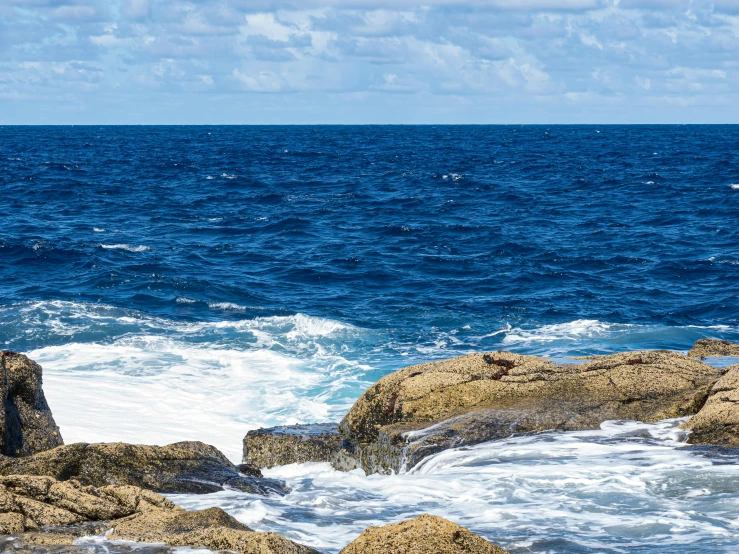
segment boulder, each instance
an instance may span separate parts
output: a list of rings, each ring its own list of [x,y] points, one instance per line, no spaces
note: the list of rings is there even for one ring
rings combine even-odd
[[[244,554],[318,554],[315,550],[291,541],[275,533],[263,532],[255,532],[239,522],[219,508],[212,508],[191,513],[181,509],[150,511],[114,523],[114,530],[107,538],[114,540],[124,540],[151,543],[164,543],[171,546],[190,546],[206,548],[212,551],[231,551]]]
[[[331,461],[336,469],[348,470],[360,467],[369,473],[398,471],[412,467],[429,455],[441,450],[503,438],[516,434],[555,430],[566,431],[593,429],[608,420],[635,420],[649,422],[695,414],[701,408],[720,373],[718,369],[678,353],[667,351],[642,351],[584,358],[585,363],[557,364],[542,358],[505,352],[475,354],[409,367],[384,377],[364,393],[341,422],[342,451]]]
[[[472,533],[467,529],[440,517],[424,514],[419,517],[383,527],[369,527],[356,539],[341,551],[340,554],[377,554],[381,553],[408,554],[508,554],[505,550]]]
[[[739,447],[739,364],[725,368],[725,374],[714,385],[704,406],[698,413],[684,424],[684,428],[692,431],[688,440],[691,444],[730,447],[735,448]]]
[[[120,443],[102,444],[79,443],[60,447],[23,458],[8,458],[0,460],[0,475],[16,474],[49,476],[61,481],[74,479],[83,484],[99,487],[109,485],[131,485],[162,493],[185,493],[204,494],[223,490],[228,487],[255,494],[285,493],[284,483],[276,480],[260,478],[262,474],[252,468],[251,475],[242,474],[217,448],[198,442],[182,442],[162,447]]]
[[[739,356],[739,344],[723,340],[713,339],[699,339],[688,353],[688,357],[698,358],[734,356]]]
[[[116,485],[101,487],[85,486],[74,480],[61,482],[49,477],[12,475],[0,478],[0,534],[18,536],[20,542],[12,548],[21,551],[38,551],[38,545],[59,547],[70,544],[81,536],[110,532],[106,537],[112,539],[204,548],[215,550],[228,550],[244,554],[310,554],[316,552],[273,533],[254,532],[217,507],[189,513],[158,494],[137,487]],[[61,552],[75,552],[74,548],[65,548]]]
[[[63,445],[62,438],[42,390],[42,367],[23,355],[7,351],[0,351],[0,370],[2,377],[0,388],[4,409],[0,411],[0,453],[7,456],[27,456]]]
[[[260,429],[248,432],[243,441],[243,462],[261,468],[267,468],[294,463],[317,462],[329,462],[339,450],[342,440],[338,432],[338,425],[333,423],[286,426]]]

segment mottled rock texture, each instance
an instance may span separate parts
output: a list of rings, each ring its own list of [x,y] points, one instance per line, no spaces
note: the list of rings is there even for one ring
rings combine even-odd
[[[261,468],[267,468],[294,463],[317,462],[330,462],[340,448],[341,442],[337,424],[329,423],[325,424],[301,425],[267,428],[248,432],[243,441],[243,462]]]
[[[130,486],[112,486],[97,488],[82,485],[75,481],[60,482],[50,477],[28,476],[0,476],[0,534],[14,534],[49,526],[70,526],[88,521],[107,521],[121,518],[150,509],[174,509],[175,505],[155,493]]]
[[[49,476],[61,481],[74,479],[85,485],[99,486],[112,485],[132,485],[162,493],[188,493],[203,494],[223,490],[224,486],[256,494],[285,493],[284,485],[279,481],[257,477],[258,472],[244,476],[217,448],[198,442],[182,442],[162,447],[120,443],[102,444],[79,443],[60,447],[23,458],[8,458],[0,460],[0,475],[20,474]]]
[[[379,527],[369,527],[355,540],[342,550],[340,554],[378,554],[382,553],[393,554],[507,554],[505,550],[472,533],[467,529],[442,518],[425,514],[419,517],[396,524]]]
[[[0,412],[0,453],[7,456],[27,456],[62,445],[63,441],[42,390],[42,367],[22,354],[0,350],[0,371],[2,375],[0,382],[0,392],[2,396],[3,408]]]
[[[110,539],[128,540],[140,542],[162,542],[171,546],[193,546],[204,547],[214,551],[228,550],[244,554],[316,554],[315,550],[293,542],[273,533],[255,532],[239,522],[219,508],[212,508],[195,512],[187,512],[178,508],[174,510],[149,511],[114,523],[114,532],[109,535]]]
[[[84,486],[75,480],[60,482],[50,477],[12,475],[0,478],[0,535],[18,535],[22,543],[17,546],[21,550],[43,545],[48,553],[50,548],[68,545],[81,536],[112,531],[107,538],[112,539],[206,548],[216,551],[228,550],[244,554],[310,554],[316,552],[273,533],[254,532],[217,507],[189,513],[158,494],[137,487],[116,485],[101,487]]]
[[[566,431],[598,428],[606,420],[635,420],[648,422],[694,414],[701,408],[720,373],[718,369],[678,353],[666,351],[642,351],[590,357],[586,363],[560,365],[539,357],[500,352],[471,355],[409,367],[384,377],[364,393],[341,422],[340,431],[344,437],[341,451],[332,461],[335,467],[346,470],[360,467],[369,473],[399,471],[403,466],[411,467],[427,456],[444,449],[503,438],[513,434],[557,430]]]
[[[699,358],[713,357],[734,356],[739,356],[739,344],[733,343],[727,341],[715,339],[699,339],[688,353],[688,357]]]
[[[709,445],[730,447],[734,448],[739,447],[739,364],[724,369],[725,373],[712,388],[709,396],[703,408],[693,417],[682,426],[692,431],[688,442],[698,445]]]

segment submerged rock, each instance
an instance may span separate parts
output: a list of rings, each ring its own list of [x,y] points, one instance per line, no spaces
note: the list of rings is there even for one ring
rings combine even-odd
[[[5,546],[18,551],[41,551],[75,553],[76,549],[68,546],[81,536],[111,532],[107,537],[113,539],[211,549],[215,551],[229,550],[243,554],[310,554],[316,552],[273,533],[254,532],[217,507],[189,513],[158,494],[133,486],[115,486],[97,487],[85,486],[76,481],[60,482],[50,477],[14,475],[0,478],[0,534],[17,536],[19,541]]]
[[[688,353],[688,357],[699,358],[733,356],[739,356],[739,344],[717,339],[699,339]]]
[[[61,481],[74,479],[85,485],[98,487],[108,485],[131,485],[163,493],[187,493],[202,494],[216,492],[228,487],[255,494],[284,493],[286,489],[281,481],[260,478],[261,474],[257,471],[245,476],[216,448],[199,442],[182,442],[162,447],[120,443],[102,444],[79,443],[60,447],[25,458],[8,458],[0,460],[0,475],[40,475],[53,477]]]
[[[739,446],[739,364],[725,368],[725,374],[714,385],[705,404],[699,412],[684,424],[683,428],[693,431],[688,440],[691,444],[700,445],[711,445],[735,448]]]
[[[508,554],[505,550],[472,533],[467,529],[440,517],[424,514],[419,517],[398,523],[381,527],[369,527],[355,540],[342,550],[340,554],[377,554],[381,553],[408,554]]]
[[[0,371],[2,375],[0,382],[0,394],[2,394],[3,408],[0,412],[0,453],[7,456],[26,456],[54,448],[64,443],[42,390],[42,367],[22,354],[0,350]]]
[[[471,355],[409,367],[384,377],[362,395],[342,421],[340,430],[345,439],[341,451],[331,462],[337,469],[347,470],[360,467],[369,473],[398,471],[404,467],[410,468],[427,456],[444,449],[504,438],[514,434],[556,430],[567,431],[593,429],[608,420],[635,420],[648,422],[694,414],[701,408],[720,373],[718,369],[678,353],[666,351],[643,351],[591,357],[585,363],[560,365],[539,357],[502,352]]]
[[[253,466],[267,468],[294,463],[317,462],[328,462],[338,453],[342,440],[338,432],[338,425],[331,423],[319,424],[286,426],[260,429],[248,432],[243,441],[243,461]]]

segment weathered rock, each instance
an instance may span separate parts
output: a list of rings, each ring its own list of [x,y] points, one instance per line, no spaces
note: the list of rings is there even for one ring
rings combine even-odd
[[[151,509],[174,509],[176,505],[155,493],[134,487],[126,486],[112,486],[97,488],[82,485],[75,481],[60,482],[50,477],[12,475],[0,477],[0,534],[14,534],[49,526],[72,526],[87,521],[107,521],[128,516]]]
[[[2,375],[0,382],[0,392],[2,396],[3,408],[0,412],[0,453],[9,456],[27,456],[56,447],[63,444],[62,438],[42,390],[42,367],[25,356],[14,352],[0,351],[0,371]]]
[[[203,511],[187,512],[183,509],[151,511],[114,523],[114,532],[107,537],[114,540],[128,540],[147,543],[160,542],[173,546],[190,546],[203,547],[215,551],[227,550],[245,554],[316,554],[315,550],[293,542],[274,533],[255,532],[237,521],[219,508],[211,508]]]
[[[101,487],[85,486],[74,480],[61,482],[49,477],[12,475],[0,478],[0,535],[20,535],[21,542],[14,547],[21,551],[41,545],[48,547],[61,547],[84,535],[100,534],[113,529],[108,538],[153,543],[164,543],[171,546],[188,546],[222,550],[230,550],[244,554],[308,554],[316,552],[273,533],[254,532],[217,507],[189,513],[158,494],[137,487],[116,485]],[[57,548],[56,551],[73,553],[75,549]]]
[[[325,424],[301,425],[267,428],[249,431],[243,441],[243,461],[253,466],[267,468],[294,463],[317,462],[328,462],[338,453],[342,440],[338,432],[338,425],[330,422]]]
[[[724,374],[713,387],[703,408],[693,417],[684,424],[683,428],[693,431],[688,440],[691,444],[730,447],[734,448],[739,447],[739,364],[726,368]]]
[[[120,443],[102,444],[79,443],[60,447],[25,458],[8,458],[0,460],[0,475],[20,474],[49,476],[62,481],[74,479],[85,485],[99,486],[112,485],[132,485],[162,493],[188,493],[203,494],[219,491],[226,487],[257,494],[284,493],[286,488],[280,481],[241,474],[236,467],[216,448],[199,442],[183,442],[161,447]]]
[[[538,357],[502,352],[470,355],[406,368],[385,377],[365,392],[342,421],[339,429],[345,438],[341,452],[331,461],[336,468],[346,470],[360,467],[369,473],[397,471],[404,466],[411,467],[430,454],[449,448],[503,438],[515,434],[554,430],[567,431],[598,428],[606,420],[635,420],[648,422],[694,414],[701,408],[720,373],[718,369],[678,353],[666,351],[644,351],[591,357],[587,363],[559,365]]]
[[[713,339],[699,339],[688,353],[688,357],[699,358],[732,356],[739,356],[739,344],[723,340]]]
[[[508,554],[505,550],[472,533],[467,529],[442,518],[425,514],[419,517],[383,527],[369,527],[356,539],[342,550],[340,554],[378,554],[382,553],[407,554]]]

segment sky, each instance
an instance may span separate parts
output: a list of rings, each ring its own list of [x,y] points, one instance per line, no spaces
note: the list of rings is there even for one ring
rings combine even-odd
[[[421,124],[466,123],[739,123],[739,0],[267,0],[0,0],[0,124],[307,124],[398,123]]]

